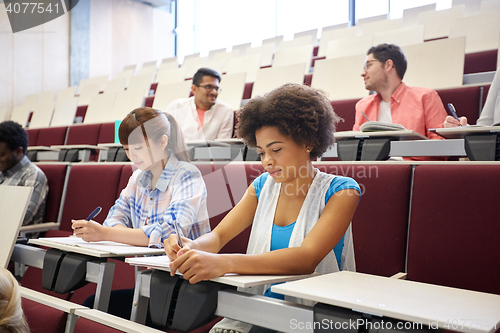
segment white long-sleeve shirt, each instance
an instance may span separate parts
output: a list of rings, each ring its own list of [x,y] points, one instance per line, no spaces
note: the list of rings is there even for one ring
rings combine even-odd
[[[205,112],[204,117],[203,126],[199,130],[198,114],[194,100],[194,97],[178,99],[169,104],[165,111],[173,116],[178,123],[182,131],[186,141],[195,140],[204,140],[227,139],[232,137],[233,129],[234,113],[230,105],[222,101],[218,100],[210,109]]]
[[[495,123],[500,122],[500,68],[498,68],[495,75],[489,90],[485,104],[483,109],[480,115],[480,117],[477,121],[477,125],[490,126]]]

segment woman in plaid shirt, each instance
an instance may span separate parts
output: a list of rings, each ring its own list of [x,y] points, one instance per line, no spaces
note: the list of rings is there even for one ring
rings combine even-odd
[[[206,200],[207,194],[205,184],[199,170],[189,162],[189,155],[181,131],[173,117],[151,108],[143,107],[134,110],[128,114],[122,122],[119,129],[119,138],[129,158],[137,169],[132,175],[126,187],[121,193],[102,225],[96,222],[83,220],[73,221],[75,235],[87,241],[109,240],[133,245],[155,247],[163,247],[163,242],[171,233],[175,233],[175,223],[177,223],[183,236],[194,239],[210,231]]]

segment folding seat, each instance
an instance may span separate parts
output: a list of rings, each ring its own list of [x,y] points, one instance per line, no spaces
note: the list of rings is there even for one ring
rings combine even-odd
[[[17,106],[13,108],[10,118],[10,120],[19,123],[23,128],[27,126],[31,111],[31,107],[26,104],[22,104],[24,105]]]
[[[410,65],[405,73],[404,80],[407,85],[425,87],[433,89],[439,89],[463,86],[464,51],[466,42],[464,37],[455,37],[421,43],[420,44],[408,45],[402,47],[408,63]],[[439,72],[439,76],[434,74]]]
[[[497,5],[496,10],[475,15],[461,17],[451,20],[449,26],[449,38],[460,37],[466,37],[465,53],[471,53],[480,52],[498,49],[499,42],[500,20],[500,5]]]
[[[402,26],[404,27],[417,25],[418,23],[418,17],[419,13],[429,11],[435,11],[436,5],[435,3],[433,4],[404,9],[403,11],[402,22]]]
[[[65,200],[61,220],[60,230],[68,235],[72,233],[71,224],[71,219],[83,219],[98,206],[102,206],[102,212],[93,220],[102,223],[106,217],[116,198],[116,193],[119,180],[121,175],[122,165],[118,164],[90,163],[74,164],[69,175]],[[48,231],[46,235],[48,237],[54,234],[54,231]]]
[[[322,28],[322,34],[319,43],[319,47],[317,57],[325,57],[327,53],[328,43],[334,40],[346,38],[351,38],[356,36],[356,27],[348,27],[344,24],[340,25]]]
[[[491,50],[480,52],[465,54],[464,73],[465,74],[479,73],[491,71],[496,71],[497,67],[500,66],[500,62],[497,65],[498,49],[494,49],[496,50]]]
[[[450,7],[452,8],[436,11],[428,11],[422,12],[418,14],[418,24],[422,24],[426,26],[425,33],[425,40],[429,40],[434,39],[450,36],[451,30],[450,24],[452,20],[460,18],[464,16],[465,7],[463,4]]]
[[[203,174],[205,183],[207,187],[208,197],[207,202],[210,219],[211,229],[215,228],[228,212],[231,209],[239,202],[248,187],[263,171],[263,169],[260,163],[230,162],[232,163],[214,163],[214,172],[210,171],[207,163],[204,168],[202,164],[197,164]],[[247,246],[251,228],[249,227],[222,248],[220,253],[246,253]]]
[[[234,111],[240,110],[242,101],[245,84],[245,73],[237,73],[233,74],[227,74],[223,75],[220,83],[221,91],[218,97],[221,100],[227,103],[232,107]]]
[[[92,333],[97,332],[108,333],[123,332],[120,330],[118,330],[112,327],[104,325],[92,320],[81,317],[76,321],[76,322],[73,333]]]
[[[26,131],[28,134],[28,142],[29,140],[28,146],[35,146],[36,144],[39,132],[39,129],[26,129]]]
[[[411,26],[375,33],[373,35],[372,45],[378,45],[382,43],[395,44],[400,46],[416,44],[424,42],[424,37],[425,25],[414,25],[416,26]]]
[[[100,132],[101,128],[101,123],[97,124],[83,124],[71,126],[68,129],[68,133],[65,145],[69,148],[73,145],[86,145],[97,146]],[[90,161],[97,161],[99,150],[90,149],[90,153],[89,157],[88,157]],[[76,161],[67,156],[64,159],[60,154],[59,160],[72,161]],[[68,152],[68,153],[72,150],[69,150]]]
[[[358,183],[362,192],[359,203],[352,221],[352,228],[357,272],[386,276],[391,276],[405,270],[406,245],[409,207],[411,175],[411,165],[391,164],[378,164],[374,165],[364,164],[333,164],[322,162],[314,165],[320,170],[327,173],[354,178]]]
[[[109,143],[114,143],[115,141],[115,124],[116,123],[113,122],[109,123],[102,123],[101,126],[99,133],[98,140],[98,144]]]
[[[101,127],[101,124],[86,124],[84,125],[76,125],[68,127],[68,132],[66,141],[65,145],[80,145],[84,144],[89,145],[98,145],[98,139]]]
[[[58,222],[59,213],[62,208],[62,204],[65,182],[70,167],[66,164],[61,164],[37,164],[38,167],[43,171],[47,178],[49,187],[49,190],[46,203],[46,207],[44,221],[47,222]]]
[[[68,127],[63,126],[61,127],[56,127],[46,128],[40,129],[35,146],[44,146],[61,145],[65,145],[66,135]]]
[[[497,262],[500,257],[500,248],[497,243],[500,232],[500,225],[498,221],[498,198],[500,194],[500,169],[495,165],[418,165],[415,169],[409,228],[407,270],[409,280],[496,294],[500,294],[500,267]]]
[[[311,87],[320,89],[326,92],[330,100],[342,100],[360,98],[368,95],[368,91],[364,88],[363,80],[360,75],[366,56],[365,54],[353,56],[321,60],[315,61],[314,71],[312,79]]]
[[[252,91],[252,97],[258,96],[267,93],[280,86],[286,83],[292,83],[303,84],[306,64],[302,63],[303,64],[296,64],[269,68],[265,68],[258,70]]]
[[[313,46],[311,45],[302,46],[287,48],[281,48],[275,51],[273,63],[273,67],[294,65],[295,64],[305,64],[304,71],[304,76],[310,72],[310,67],[311,63]],[[310,38],[308,35],[304,37]]]
[[[180,83],[159,84],[157,89],[152,107],[161,111],[164,111],[170,103],[176,99],[181,98],[188,98],[191,90],[192,82],[190,81],[184,81]]]
[[[117,94],[111,93],[106,94],[100,94],[95,96],[90,99],[85,115],[83,122],[87,124],[94,123],[99,123],[108,122],[110,118],[111,112],[116,99]]]
[[[351,131],[353,126],[355,122],[355,104],[361,99],[357,98],[356,99],[342,100],[332,101],[331,104],[333,108],[335,113],[343,119],[337,124],[336,130],[337,132],[342,131]]]
[[[71,97],[67,98],[62,98],[57,100],[56,103],[55,108],[52,119],[50,124],[52,127],[57,126],[71,126],[74,122],[77,115],[78,106],[77,108],[78,98],[76,97]],[[81,110],[85,109],[82,106],[80,109]],[[84,117],[84,111],[83,114]]]
[[[61,310],[56,309],[48,305],[42,304],[23,297],[22,300],[22,307],[28,323],[31,332],[44,333],[61,333],[65,332],[67,313]]]
[[[79,317],[74,326],[74,333],[92,333],[96,332],[111,333],[119,332],[138,333],[159,333],[164,332],[159,330],[121,318],[93,309],[77,309],[75,312]]]
[[[480,100],[481,92],[481,86],[466,86],[464,87],[460,87],[449,89],[441,89],[437,91],[441,99],[446,110],[448,110],[447,104],[452,103],[455,107],[459,116],[466,116],[469,124],[474,125],[479,117]]]
[[[33,114],[30,123],[30,128],[40,128],[49,127],[53,115],[54,109],[54,101],[41,102],[39,101],[35,106],[33,110]]]

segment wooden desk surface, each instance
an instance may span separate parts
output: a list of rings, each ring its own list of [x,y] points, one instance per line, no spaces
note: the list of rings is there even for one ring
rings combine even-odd
[[[390,278],[344,271],[273,286],[272,291],[278,293],[351,309],[372,314],[380,315],[402,320],[417,322],[427,325],[431,324],[446,329],[463,332],[493,332],[500,328],[500,295],[490,294]]]

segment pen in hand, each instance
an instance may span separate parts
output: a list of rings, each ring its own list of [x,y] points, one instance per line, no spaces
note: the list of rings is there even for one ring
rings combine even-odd
[[[448,103],[448,108],[452,116],[458,121],[459,125],[459,127],[462,127],[461,123],[460,125],[460,120],[458,116],[452,103]]]
[[[171,212],[173,224],[178,238],[178,242],[181,249],[182,248],[184,247],[182,239],[182,235],[180,231],[180,229],[176,220],[175,214]]]
[[[93,210],[85,220],[88,221],[92,220],[94,218],[101,212],[102,209],[103,208],[99,206]],[[79,228],[81,227],[77,228],[75,229],[81,229]],[[74,234],[75,236],[75,233]]]
[[[94,218],[101,212],[102,208],[103,207],[97,206],[99,207],[95,208],[85,220],[88,221],[89,221]]]
[[[360,111],[367,121],[371,121],[369,119],[363,111]]]

